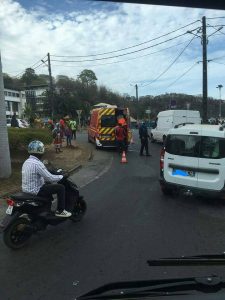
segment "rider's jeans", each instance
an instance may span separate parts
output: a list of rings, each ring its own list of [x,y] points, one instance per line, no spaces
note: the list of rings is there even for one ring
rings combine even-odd
[[[43,197],[49,197],[53,195],[53,194],[57,194],[57,200],[58,198],[57,206],[57,210],[61,212],[62,211],[65,209],[65,189],[64,185],[56,183],[57,184],[44,184],[39,191],[37,195]]]

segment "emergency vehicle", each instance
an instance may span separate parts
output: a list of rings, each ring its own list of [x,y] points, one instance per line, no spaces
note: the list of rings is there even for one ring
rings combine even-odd
[[[115,132],[115,127],[121,122],[126,122],[123,125],[127,127],[127,144],[129,145],[131,140],[132,134],[130,126],[130,116],[128,108],[119,108],[115,106],[110,106],[102,108],[95,108],[91,111],[90,122],[88,129],[88,141],[96,144],[96,148],[111,147],[116,147]]]

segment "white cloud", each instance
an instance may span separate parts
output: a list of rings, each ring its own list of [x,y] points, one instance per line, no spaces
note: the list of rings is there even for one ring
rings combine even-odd
[[[109,11],[97,10],[97,4],[92,11],[71,11],[67,13],[59,13],[49,12],[49,7],[43,3],[29,11],[21,7],[20,3],[10,0],[1,0],[0,13],[1,47],[2,55],[3,71],[13,75],[32,65],[48,53],[58,55],[84,55],[107,52],[131,46],[153,38],[178,28],[196,20],[200,20],[203,15],[210,17],[223,15],[221,11],[197,9],[125,4],[117,5],[117,9]],[[169,43],[137,53],[108,60],[81,63],[62,63],[52,61],[52,67],[53,75],[63,74],[74,77],[87,66],[96,73],[100,83],[122,93],[130,93],[135,94],[134,89],[130,83],[151,81],[164,71],[184,47],[185,44],[151,55],[134,60],[124,61],[131,58],[147,54],[178,43],[190,40],[192,36],[187,35]],[[192,65],[197,59],[201,61],[201,39],[196,39],[180,58],[176,64],[163,76],[153,84],[139,90],[140,95],[149,94],[157,94],[171,91],[195,94],[201,94],[202,74],[200,64],[173,86],[167,89],[167,86]],[[214,88],[214,84],[225,84],[223,74],[225,70],[225,66],[211,63],[209,70],[209,95],[218,96],[218,91]],[[217,57],[225,55],[223,48],[225,35],[215,35],[210,38],[209,45],[209,57]],[[109,54],[104,56],[111,56],[146,47],[150,43],[122,52]],[[37,73],[47,73],[47,68],[44,66],[37,69]],[[212,24],[217,24],[220,20],[208,20]],[[201,22],[192,25],[189,29],[200,26]],[[120,60],[125,62],[112,64],[105,64]],[[172,35],[180,34],[188,29],[184,29]],[[151,43],[154,44],[165,39],[164,38]],[[72,68],[64,65],[74,65]],[[209,29],[211,33],[215,29]],[[81,57],[74,60],[82,60]]]

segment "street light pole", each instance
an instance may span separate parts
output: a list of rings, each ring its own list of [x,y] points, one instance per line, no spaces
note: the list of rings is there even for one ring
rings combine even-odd
[[[221,118],[221,90],[223,86],[224,85],[219,84],[221,85],[216,86],[218,87],[215,87],[219,89],[219,100],[220,98],[219,102],[220,100],[219,109],[219,118]]]
[[[134,84],[130,84],[130,85],[135,87],[136,93],[136,112],[137,110],[136,116],[137,121],[139,117],[138,115],[139,103],[138,88],[138,84],[132,85]]]

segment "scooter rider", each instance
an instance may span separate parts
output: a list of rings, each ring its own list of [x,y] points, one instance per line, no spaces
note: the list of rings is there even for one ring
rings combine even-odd
[[[58,204],[57,210],[55,213],[56,216],[61,217],[70,217],[71,213],[65,210],[65,188],[62,184],[56,183],[63,178],[63,175],[54,175],[49,172],[45,166],[40,160],[45,151],[44,144],[40,141],[36,140],[29,143],[28,148],[28,152],[30,155],[28,159],[24,163],[22,167],[22,191],[28,193],[29,193],[43,197],[49,197],[53,195],[53,194],[57,194]]]

